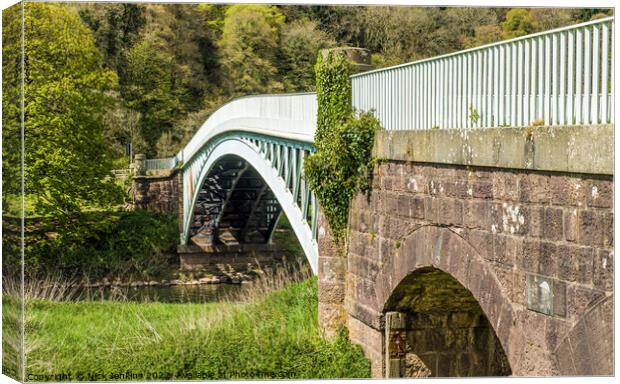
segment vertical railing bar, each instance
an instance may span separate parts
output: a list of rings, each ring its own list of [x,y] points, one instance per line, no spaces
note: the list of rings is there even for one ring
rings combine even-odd
[[[458,82],[458,128],[464,127],[464,119],[463,102],[464,84],[464,80],[465,62],[463,56],[459,56],[459,69],[457,73],[458,79],[457,84]]]
[[[520,126],[524,125],[523,101],[524,95],[523,83],[524,75],[523,61],[524,47],[523,41],[519,41],[517,45],[517,83],[516,92],[515,96],[517,105],[516,106],[516,112],[515,125]]]
[[[583,105],[583,74],[584,70],[583,59],[583,29],[577,29],[576,34],[576,64],[575,71],[576,75],[575,86],[576,87],[575,94],[575,100],[574,104],[575,114],[575,119],[574,124],[581,124],[583,121],[582,117]]]
[[[424,98],[424,121],[423,128],[426,129],[430,128],[430,88],[430,77],[429,73],[430,73],[429,63],[427,61],[424,65],[424,92],[423,90]]]
[[[512,107],[510,111],[511,115],[511,125],[515,127],[520,125],[519,117],[522,112],[520,105],[521,104],[520,100],[523,90],[521,87],[521,72],[523,69],[521,62],[522,58],[520,54],[521,50],[520,45],[522,42],[512,44],[512,90],[510,98],[512,99],[511,103]]]
[[[608,94],[608,69],[609,59],[608,61],[609,53],[608,49],[609,37],[609,24],[605,22],[602,26],[602,41],[601,64],[602,68],[601,75],[601,93],[602,97],[601,102],[601,117],[600,119],[602,124],[608,123]]]
[[[551,45],[551,36],[547,35],[545,37],[545,78],[544,82],[545,86],[544,95],[544,120],[545,124],[551,125],[551,85],[551,52],[552,54]]]
[[[578,124],[589,124],[591,120],[590,117],[591,78],[590,73],[591,75],[591,32],[589,28],[584,29],[584,95],[582,103],[583,103],[583,114],[582,121]]]
[[[558,34],[554,34],[551,36],[552,42],[552,54],[551,58],[552,62],[552,75],[551,84],[552,90],[549,96],[551,100],[551,110],[552,114],[551,121],[551,125],[554,125],[558,123],[558,119],[559,89],[559,80],[558,61],[559,57],[558,48]]]
[[[429,120],[429,127],[434,127],[434,116],[435,100],[435,96],[436,90],[434,81],[435,79],[435,75],[434,71],[435,67],[434,63],[430,62],[428,66],[429,74],[428,72],[429,82]]]
[[[484,63],[485,64],[483,73],[486,72],[487,74],[487,80],[485,86],[485,114],[484,127],[492,127],[493,101],[492,95],[493,89],[493,67],[494,69],[493,52],[495,50],[486,50],[484,54],[485,58]]]
[[[510,60],[507,61],[511,64],[511,76],[510,83],[511,83],[509,95],[510,105],[510,126],[517,126],[517,73],[518,69],[517,64],[517,43],[513,43],[510,47]]]
[[[465,114],[465,128],[471,128],[472,124],[471,118],[469,117],[470,113],[469,111],[471,106],[471,100],[470,96],[472,87],[472,75],[471,77],[472,71],[471,65],[472,63],[471,58],[471,54],[467,54],[465,57],[466,66],[465,70],[466,84],[466,92],[464,92],[464,96],[465,102],[464,100]]]
[[[523,92],[523,110],[522,125],[527,126],[531,123],[529,118],[530,114],[530,87],[531,81],[530,70],[531,40],[525,40],[523,46],[524,65],[523,74],[524,77],[523,82],[524,89]]]
[[[592,84],[591,119],[591,124],[599,124],[599,109],[598,111],[599,103],[599,58],[600,38],[599,25],[593,25],[592,28],[593,35],[592,46]]]
[[[543,106],[544,106],[543,94],[544,90],[543,91],[545,76],[545,65],[544,54],[545,48],[544,39],[541,37],[536,40],[536,45],[538,49],[537,59],[538,67],[538,74],[536,82],[537,90],[535,99],[536,105],[536,120],[543,120],[545,117]]]
[[[611,38],[610,47],[611,51],[610,70],[611,77],[610,82],[610,95],[609,104],[610,102],[609,108],[610,112],[609,123],[613,124],[614,122],[615,108],[614,104],[615,100],[614,98],[615,88],[614,86],[615,84],[614,80],[615,76],[615,47],[614,43],[615,39],[615,19],[614,21],[610,21],[610,25],[611,29],[610,34]]]
[[[443,88],[444,82],[444,70],[443,65],[444,61],[440,59],[437,64],[438,68],[438,88],[437,111],[437,124],[440,128],[444,128],[443,119],[443,102],[445,93]]]
[[[567,87],[566,110],[566,123],[570,125],[570,124],[574,124],[574,114],[573,110],[574,98],[574,77],[575,73],[574,58],[574,31],[568,31],[568,43],[567,50],[568,48],[567,65]]]
[[[478,127],[480,128],[485,126],[485,117],[487,113],[485,97],[486,92],[487,80],[486,72],[485,51],[479,51],[478,54],[478,78],[480,82],[477,92],[478,92],[477,103],[479,106],[479,118]]]
[[[506,108],[505,101],[505,83],[506,73],[505,69],[506,65],[506,51],[505,46],[500,46],[499,49],[500,49],[499,60],[500,60],[499,67],[499,91],[498,96],[500,100],[499,106],[498,117],[498,126],[504,125],[506,123],[505,118],[505,112]]]
[[[566,94],[566,53],[566,33],[562,32],[560,35],[560,52],[559,56],[560,64],[560,71],[559,94],[559,101],[558,116],[559,124],[566,124],[565,112]]]

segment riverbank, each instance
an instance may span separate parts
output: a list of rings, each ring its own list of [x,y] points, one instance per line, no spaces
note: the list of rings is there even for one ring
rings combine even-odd
[[[223,302],[200,304],[143,303],[110,301],[59,301],[31,298],[26,302],[26,336],[28,380],[58,381],[81,380],[178,380],[207,379],[346,378],[369,377],[369,365],[359,348],[351,344],[343,332],[331,341],[323,339],[318,325],[316,277],[290,283],[290,276],[277,273],[249,284],[246,292]]]

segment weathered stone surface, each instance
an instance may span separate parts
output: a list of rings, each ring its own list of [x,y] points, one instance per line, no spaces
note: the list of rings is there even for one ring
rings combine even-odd
[[[529,375],[565,374],[578,371],[574,353],[560,365],[556,348],[569,330],[605,293],[613,291],[613,215],[610,202],[614,181],[607,175],[572,174],[495,168],[460,167],[453,165],[390,161],[375,167],[374,176],[383,180],[382,189],[374,189],[368,198],[355,198],[351,206],[351,222],[348,240],[346,307],[349,314],[373,329],[382,329],[382,313],[395,301],[395,292],[404,284],[409,285],[413,300],[401,298],[399,310],[424,307],[433,291],[454,300],[437,305],[447,310],[457,302],[454,293],[447,295],[450,285],[430,282],[420,285],[415,282],[416,271],[430,267],[446,272],[468,290],[482,309],[507,357],[513,375]],[[461,345],[465,334],[453,330],[441,336],[446,349],[441,352],[431,349],[416,354],[436,377],[439,366],[447,374],[485,375],[489,371],[479,371],[482,357],[465,352],[447,358],[446,351]],[[526,277],[527,273],[553,280],[554,291],[551,314],[538,314],[526,309]],[[408,342],[423,346],[438,345],[436,340],[420,331],[408,332]],[[425,317],[428,327],[449,327],[437,323],[432,316]],[[571,350],[580,346],[564,344],[562,350]],[[459,323],[458,317],[446,317],[447,322]],[[477,331],[474,336],[481,341],[486,337]],[[406,364],[403,359],[399,366],[404,375]],[[415,150],[418,144],[407,142],[400,146],[412,145]],[[425,285],[429,292],[415,291]]]
[[[388,158],[392,160],[514,169],[527,169],[547,171],[600,174],[613,174],[613,125],[594,125],[592,126],[568,126],[484,129],[463,131],[456,129],[393,131],[385,131],[377,133],[373,151],[378,158]]]

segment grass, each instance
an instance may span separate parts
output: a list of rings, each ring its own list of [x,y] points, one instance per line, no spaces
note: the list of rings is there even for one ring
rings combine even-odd
[[[141,303],[110,301],[68,301],[64,299],[60,289],[48,289],[44,293],[39,289],[28,289],[26,300],[26,375],[32,380],[149,380],[319,378],[349,378],[370,377],[369,364],[358,347],[351,344],[343,331],[330,341],[322,337],[317,321],[317,282],[307,268],[294,274],[280,270],[264,275],[239,294],[223,302],[199,304]]]

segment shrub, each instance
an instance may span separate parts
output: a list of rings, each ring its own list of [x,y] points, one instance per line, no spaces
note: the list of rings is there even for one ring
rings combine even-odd
[[[349,79],[349,65],[344,56],[340,54],[329,53],[324,59],[321,53],[316,66],[317,96],[318,105],[317,128],[315,138],[316,152],[305,160],[306,179],[319,200],[336,240],[339,241],[344,238],[350,201],[355,193],[369,189],[374,161],[371,153],[374,142],[375,131],[381,128],[379,122],[371,112],[364,112],[356,116],[351,106],[351,87]]]
[[[66,278],[85,278],[98,279],[103,277],[127,275],[142,278],[146,278],[157,275],[167,263],[165,253],[172,251],[178,240],[178,230],[175,218],[162,214],[144,211],[132,212],[87,212],[63,222],[46,218],[29,219],[26,225],[24,260],[26,274],[30,277],[60,275]],[[19,259],[11,261],[10,266],[19,266]]]

